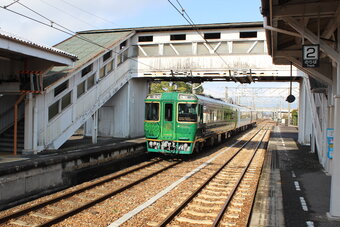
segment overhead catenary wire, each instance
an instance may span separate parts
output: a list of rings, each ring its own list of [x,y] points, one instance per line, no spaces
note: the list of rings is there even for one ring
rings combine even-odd
[[[39,0],[43,3],[65,14],[66,15],[67,15],[83,23],[84,24],[88,25],[92,27],[94,27],[98,29],[100,28],[98,27],[97,26],[90,23],[87,23],[89,22],[83,20],[78,17],[74,16],[73,14],[69,13],[68,12],[53,5],[49,3],[44,0]]]
[[[228,64],[222,57],[219,53],[215,51],[215,47],[214,49],[211,44],[201,33],[196,25],[190,17],[186,11],[182,6],[179,1],[180,0],[176,0],[178,4],[181,8],[181,10],[176,7],[170,0],[167,1],[173,6],[173,7],[191,26],[202,38],[209,46],[214,53],[215,54],[222,60],[224,64],[228,65]]]
[[[106,19],[106,18],[101,17],[97,15],[83,9],[67,1],[63,0],[60,0],[63,2],[78,10],[83,12],[87,14],[95,17],[101,20],[116,26],[118,25],[119,27],[120,25],[116,23]]]
[[[106,50],[110,50],[117,54],[122,54],[114,50],[112,50],[104,46],[78,34],[78,33],[73,31],[58,23],[57,23],[38,12],[23,4],[18,1],[20,0],[16,0],[12,5],[15,3],[19,4],[30,11],[38,15],[48,21],[49,23],[44,22],[29,16],[23,14],[13,10],[9,9],[8,6],[0,6],[0,8],[4,9],[8,11],[26,18],[36,22],[40,24],[44,25],[59,31],[69,35],[74,36],[84,41],[100,47]],[[155,70],[158,70],[152,66],[139,61],[133,58],[127,57],[127,59],[130,59],[141,64],[149,67]],[[59,26],[61,28],[56,27],[55,25]]]

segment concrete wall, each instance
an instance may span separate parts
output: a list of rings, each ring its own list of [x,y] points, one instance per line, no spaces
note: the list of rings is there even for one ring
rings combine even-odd
[[[122,145],[105,150],[93,149],[82,152],[76,152],[70,153],[66,151],[66,153],[59,152],[59,155],[53,154],[50,156],[46,154],[33,160],[22,161],[13,163],[3,163],[0,167],[0,210],[8,208],[16,205],[50,193],[82,182],[99,177],[103,174],[111,172],[125,166],[124,163],[132,163],[145,158],[145,141],[132,144],[127,143]]]
[[[128,88],[128,84],[126,84],[110,99],[99,109],[98,124],[98,136],[118,137],[122,138],[126,138],[129,136],[128,119]]]
[[[130,107],[130,117],[129,121],[130,133],[130,137],[137,137],[144,136],[144,120],[145,106],[144,101],[148,93],[148,83],[146,80],[140,79],[132,79],[129,81],[130,91],[130,95],[129,99]]]

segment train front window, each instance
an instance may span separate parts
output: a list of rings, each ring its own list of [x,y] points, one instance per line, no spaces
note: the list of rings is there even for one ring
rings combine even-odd
[[[168,103],[166,104],[165,105],[165,114],[164,112],[165,116],[164,117],[165,121],[172,121],[172,104]]]
[[[155,121],[159,120],[159,103],[146,103],[145,110],[146,111],[145,114],[145,119],[151,121]]]
[[[197,122],[197,109],[196,111],[197,104],[179,104],[178,107],[178,121],[181,122]]]

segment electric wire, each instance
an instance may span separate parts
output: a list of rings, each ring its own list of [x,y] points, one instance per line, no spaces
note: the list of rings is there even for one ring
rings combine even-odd
[[[0,6],[0,8],[2,8],[8,11],[26,18],[36,22],[54,29],[62,32],[69,35],[74,36],[82,40],[92,44],[100,47],[106,50],[110,50],[110,49],[87,38],[82,36],[71,30],[53,21],[41,14],[27,6],[21,3],[17,0],[12,4],[16,3],[20,4],[22,6],[32,12],[38,15],[46,20],[50,22],[50,24],[41,21],[31,17],[15,11],[7,8],[9,7],[7,6]],[[126,59],[130,59],[136,62],[149,67],[155,70],[158,70],[152,66],[139,61],[133,58],[129,57]],[[113,52],[117,54],[122,54],[114,50],[112,50]],[[62,28],[55,27],[54,25],[61,27]]]
[[[191,26],[202,38],[209,46],[214,53],[215,54],[224,62],[224,64],[228,65],[228,64],[222,57],[219,53],[215,51],[215,47],[214,49],[211,44],[201,33],[196,25],[187,13],[186,11],[182,6],[179,1],[180,0],[176,0],[178,4],[181,8],[181,10],[176,7],[170,0],[167,1],[174,7],[174,8]],[[186,15],[187,17],[183,16]]]
[[[100,28],[95,25],[89,23],[77,17],[76,17],[70,13],[68,13],[68,12],[57,7],[43,0],[39,0],[43,3],[63,13],[66,15],[67,15],[83,23],[84,24],[88,25],[92,27],[94,27],[98,29]]]
[[[116,26],[120,26],[120,25],[104,18],[94,14],[81,8],[79,8],[79,7],[75,5],[70,3],[70,2],[63,0],[60,1],[65,2],[63,3],[67,4],[78,10],[83,12],[87,14],[95,17],[99,19],[101,19],[101,20]]]

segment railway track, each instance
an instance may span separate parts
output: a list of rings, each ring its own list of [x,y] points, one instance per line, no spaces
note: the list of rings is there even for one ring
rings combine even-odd
[[[182,162],[180,161],[169,163],[159,159],[133,168],[118,174],[114,174],[100,178],[70,191],[65,190],[65,193],[43,200],[37,202],[33,202],[28,206],[18,209],[11,209],[13,212],[4,212],[7,214],[0,216],[0,225],[13,226],[50,226],[59,222],[109,198],[155,176],[164,171],[177,165]]]
[[[247,226],[248,220],[251,212],[253,200],[256,192],[259,177],[261,173],[264,155],[264,149],[260,149],[264,138],[268,135],[268,130],[261,129],[228,160],[185,200],[164,219],[158,226],[174,225],[175,226],[219,226]]]

